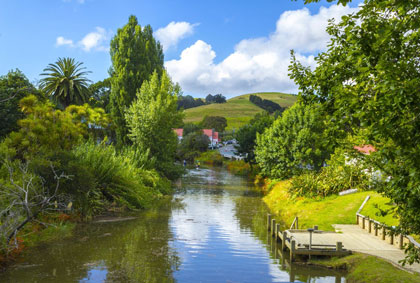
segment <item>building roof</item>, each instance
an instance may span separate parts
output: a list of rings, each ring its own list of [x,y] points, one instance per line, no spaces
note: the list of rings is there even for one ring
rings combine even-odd
[[[179,129],[173,129],[175,133],[176,133],[178,137],[182,137],[183,135],[183,129],[181,128],[177,128]]]
[[[371,152],[375,152],[376,150],[376,148],[372,145],[362,145],[360,146],[354,146],[353,148],[360,152],[361,153],[368,155],[372,154],[371,153]]]
[[[209,137],[210,140],[218,140],[216,141],[220,142],[219,135],[220,134],[212,129],[203,129],[203,134]]]

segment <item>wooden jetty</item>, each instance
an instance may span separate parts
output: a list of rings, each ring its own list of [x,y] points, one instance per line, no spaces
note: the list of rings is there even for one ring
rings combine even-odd
[[[267,230],[276,241],[281,243],[281,250],[284,251],[289,250],[290,254],[290,261],[293,261],[297,255],[310,256],[342,256],[351,254],[351,250],[344,249],[342,242],[331,242],[333,237],[329,236],[335,232],[326,232],[318,230],[317,226],[307,229],[299,229],[298,221],[298,217],[295,218],[289,230],[280,231],[280,226],[272,216],[268,213],[267,220]]]

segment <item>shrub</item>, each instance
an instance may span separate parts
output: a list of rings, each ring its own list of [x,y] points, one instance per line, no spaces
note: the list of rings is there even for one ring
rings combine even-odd
[[[320,196],[324,197],[333,194],[338,194],[339,192],[354,188],[361,190],[367,190],[371,184],[369,177],[365,172],[365,169],[362,164],[352,164],[352,162],[345,162],[349,157],[346,155],[344,150],[337,150],[335,154],[331,156],[331,159],[327,162],[328,166],[324,167],[318,172],[310,171],[299,176],[293,177],[289,191],[292,195],[299,196],[305,196],[309,197]]]
[[[107,200],[129,208],[142,208],[150,206],[151,202],[158,196],[169,191],[169,184],[163,181],[157,172],[137,167],[137,162],[128,156],[119,155],[113,147],[102,144],[96,145],[92,142],[86,142],[74,148],[72,152],[80,163],[90,169],[102,194]]]
[[[208,116],[206,115],[200,123],[201,128],[206,129],[213,129],[218,132],[223,132],[227,126],[227,121],[225,117],[217,116]]]
[[[218,150],[212,150],[203,153],[196,159],[205,164],[211,165],[222,166],[223,164],[223,156],[220,154]]]
[[[247,163],[243,160],[236,160],[234,161],[229,161],[227,164],[227,169],[232,173],[236,175],[249,175],[252,171],[249,163]]]
[[[193,161],[197,157],[199,156],[201,152],[205,152],[208,148],[210,142],[209,138],[205,135],[204,135],[200,129],[199,131],[187,134],[182,140],[180,144],[178,144],[177,152],[177,156],[180,161],[184,159],[189,161]]]

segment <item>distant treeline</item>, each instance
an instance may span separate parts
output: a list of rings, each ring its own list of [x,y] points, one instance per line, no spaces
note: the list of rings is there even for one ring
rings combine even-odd
[[[278,111],[281,113],[287,108],[283,107],[282,107],[278,104],[270,100],[264,99],[261,98],[261,97],[254,95],[250,95],[249,100],[254,104],[270,113],[274,113],[274,112]]]
[[[226,97],[221,94],[218,94],[214,95],[208,94],[205,99],[199,98],[195,98],[190,95],[184,96],[179,96],[178,99],[178,109],[182,108],[187,109],[209,104],[216,103],[225,103],[226,101]]]

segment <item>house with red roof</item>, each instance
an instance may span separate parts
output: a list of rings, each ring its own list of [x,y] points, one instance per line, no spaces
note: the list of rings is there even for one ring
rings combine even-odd
[[[376,152],[376,148],[372,145],[362,145],[360,146],[354,146],[353,148],[359,152],[365,154],[365,155],[369,155],[373,152]]]
[[[173,129],[176,134],[178,138],[178,142],[180,143],[183,137],[183,129],[181,128],[177,128],[179,129]]]
[[[213,130],[214,129],[203,129],[203,134],[207,136],[209,138],[210,142],[209,146],[216,146],[219,142],[220,144],[221,140],[218,132]],[[173,129],[176,134],[178,138],[178,140],[180,143],[183,137],[183,129],[181,128],[177,128],[179,129]]]
[[[378,150],[372,145],[368,144],[368,145],[353,146],[353,149],[362,154],[364,154],[359,156],[360,157],[349,159],[351,158],[346,157],[346,165],[357,166],[363,166],[364,159],[363,155],[367,155],[367,156]],[[384,181],[386,182],[390,180],[390,176],[386,177],[380,170],[372,167],[368,167],[362,170],[371,180],[372,181]]]
[[[219,133],[213,129],[203,129],[203,134],[207,136],[208,137],[210,141],[210,145],[214,147],[215,146],[222,141],[221,140],[219,137]]]

